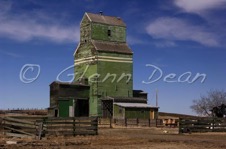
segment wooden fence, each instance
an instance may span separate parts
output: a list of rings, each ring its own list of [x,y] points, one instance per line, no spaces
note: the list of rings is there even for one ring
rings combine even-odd
[[[226,118],[193,118],[188,118],[184,119],[180,118],[179,121],[179,133],[183,133],[200,132],[226,132]]]
[[[51,135],[57,135],[55,136],[62,135],[74,135],[72,136],[79,135],[97,135],[98,133],[98,121],[96,117],[72,117],[70,118],[52,118],[44,119],[43,121],[39,122],[39,124],[43,124],[44,129],[43,127],[44,134]]]
[[[162,120],[158,119],[138,119],[140,118],[133,119],[129,119],[127,118],[123,119],[119,119],[103,118],[98,118],[98,126],[101,127],[106,127],[111,128],[115,126],[132,127],[159,127],[163,126],[163,124]]]
[[[32,117],[33,120],[29,120],[21,119],[23,117],[4,117],[2,123],[3,131],[5,135],[17,137],[22,137],[37,138],[42,139],[40,138],[49,135],[59,136],[64,135],[97,135],[98,133],[98,121],[96,117],[91,118],[89,117],[84,117],[62,118],[36,117]],[[24,117],[27,118],[29,117]]]

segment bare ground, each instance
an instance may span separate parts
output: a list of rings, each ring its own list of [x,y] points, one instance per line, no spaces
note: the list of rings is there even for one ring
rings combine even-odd
[[[87,136],[65,137],[59,137],[53,136],[45,138],[42,140],[22,139],[5,137],[1,135],[0,138],[0,148],[61,148],[86,148],[115,149],[120,148],[143,149],[153,148],[156,149],[207,149],[205,148],[214,149],[226,149],[226,133],[204,133],[182,134],[177,134],[177,129],[173,128],[117,128],[111,129],[99,129],[99,135],[95,136]],[[18,143],[15,145],[10,145],[6,144],[6,141],[15,141]]]

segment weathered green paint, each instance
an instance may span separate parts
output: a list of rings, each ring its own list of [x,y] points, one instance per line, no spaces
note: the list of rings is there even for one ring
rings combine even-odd
[[[125,27],[117,26],[112,26],[103,24],[93,23],[92,22],[91,33],[91,38],[95,40],[109,41],[120,42],[126,42],[126,29]],[[108,30],[110,30],[111,34],[109,37],[108,33]]]
[[[99,78],[98,77],[99,82],[98,85],[99,89],[98,91],[100,95],[105,96],[124,97],[132,97],[132,73],[131,75],[132,68],[132,64],[130,63],[126,63],[108,62],[99,62],[98,65],[97,70],[98,68],[98,73],[101,74]]]
[[[125,108],[118,106],[119,105],[114,105],[113,108],[114,108],[113,112],[115,112],[113,114],[114,118],[123,119],[125,118]]]
[[[114,105],[114,118],[124,119],[125,118],[133,118],[148,119],[150,118],[150,112],[151,110],[155,110],[156,109],[148,108],[133,108],[123,107],[116,105]],[[157,111],[155,114],[156,115]],[[156,116],[154,117],[156,118]]]
[[[150,117],[150,108],[125,108],[125,118],[136,118],[149,119]]]
[[[91,23],[88,19],[86,15],[85,14],[81,22],[80,27],[80,43],[85,43],[85,41],[90,41],[91,37]]]

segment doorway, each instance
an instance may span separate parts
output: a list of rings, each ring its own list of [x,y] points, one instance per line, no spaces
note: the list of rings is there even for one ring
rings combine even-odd
[[[89,100],[85,99],[87,100],[81,99],[77,99],[77,101],[75,107],[75,116],[80,117],[88,117],[89,115]]]

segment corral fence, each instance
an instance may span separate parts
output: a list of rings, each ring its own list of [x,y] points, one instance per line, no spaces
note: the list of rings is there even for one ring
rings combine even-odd
[[[132,118],[119,119],[105,118],[98,118],[98,126],[101,127],[106,127],[111,128],[119,126],[126,127],[162,127],[163,125],[163,121],[160,119],[148,119]]]
[[[25,117],[26,119],[23,119],[23,117],[4,117],[2,120],[3,133],[6,135],[16,137],[20,137],[37,138],[41,139],[43,137],[52,135],[57,136],[63,136],[67,135],[71,136],[82,135],[97,135],[98,133],[98,119],[95,117],[83,117],[61,118],[39,117],[33,117],[29,120],[25,120],[29,117]]]
[[[179,121],[179,133],[183,133],[200,132],[226,132],[226,118],[210,118],[204,117],[206,118],[201,117],[203,118],[185,118],[187,119],[180,118]]]

